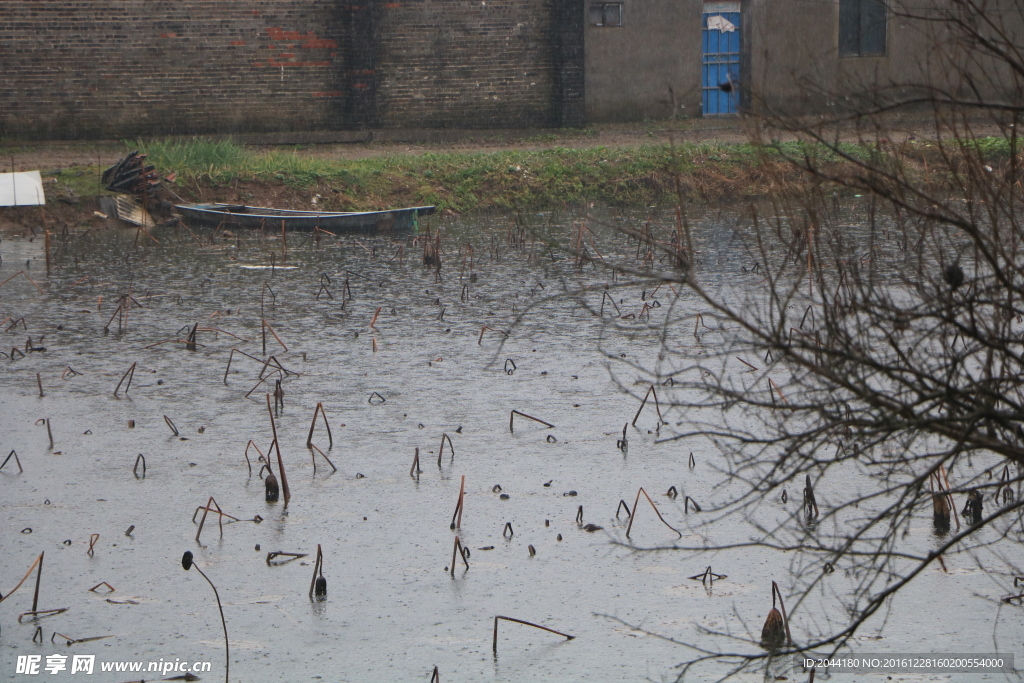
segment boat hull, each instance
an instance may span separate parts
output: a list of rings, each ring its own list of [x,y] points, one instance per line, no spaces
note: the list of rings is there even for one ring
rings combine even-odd
[[[256,229],[279,230],[282,226],[288,230],[313,230],[318,228],[325,231],[387,233],[413,230],[417,228],[419,217],[434,213],[436,207],[430,206],[413,207],[371,212],[330,212],[296,211],[238,205],[216,204],[184,204],[174,206],[183,217],[191,221],[207,224]]]

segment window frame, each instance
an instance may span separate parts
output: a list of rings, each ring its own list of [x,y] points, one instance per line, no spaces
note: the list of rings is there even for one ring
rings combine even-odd
[[[604,28],[620,28],[624,26],[624,22],[623,17],[624,13],[623,9],[624,3],[620,2],[590,2],[588,9],[588,23],[591,27]],[[617,8],[618,12],[618,23],[608,23],[609,11],[612,8]],[[600,11],[601,15],[601,23],[593,22],[595,10]]]
[[[888,54],[889,40],[888,41],[889,19],[888,3],[884,0],[838,0],[838,22],[837,30],[838,54],[840,58],[873,57],[883,57]]]

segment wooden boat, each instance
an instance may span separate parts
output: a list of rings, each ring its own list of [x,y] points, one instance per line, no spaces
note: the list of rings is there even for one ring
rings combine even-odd
[[[174,206],[185,218],[199,223],[271,230],[279,230],[283,226],[289,230],[312,230],[317,228],[329,231],[364,232],[377,232],[384,233],[416,229],[419,217],[434,213],[435,206],[425,206],[368,212],[325,212],[282,209],[215,203],[211,204],[183,204]]]

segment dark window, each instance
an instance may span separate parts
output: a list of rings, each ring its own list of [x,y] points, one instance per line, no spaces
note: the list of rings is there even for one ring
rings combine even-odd
[[[839,0],[839,55],[844,56],[871,56],[884,55],[886,50],[886,21],[887,13],[884,0]]]
[[[623,26],[622,19],[622,3],[591,3],[589,10],[589,23],[594,26],[619,27]]]

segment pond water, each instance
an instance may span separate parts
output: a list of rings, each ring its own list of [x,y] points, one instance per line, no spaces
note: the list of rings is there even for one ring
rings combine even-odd
[[[510,245],[512,216],[434,219],[444,236],[440,281],[410,237],[288,235],[287,254],[277,236],[159,227],[148,237],[122,227],[54,237],[52,274],[46,275],[42,237],[7,235],[0,244],[0,282],[24,270],[43,291],[19,275],[0,288],[3,350],[24,349],[27,336],[42,350],[0,359],[0,457],[15,448],[24,473],[10,461],[0,473],[0,590],[10,591],[39,554],[45,552],[38,608],[68,611],[36,620],[17,616],[32,609],[34,578],[0,606],[0,679],[23,680],[14,663],[22,655],[95,654],[99,662],[210,661],[204,681],[224,676],[223,632],[212,590],[196,571],[182,571],[185,550],[218,588],[230,640],[232,681],[427,681],[436,665],[442,681],[582,681],[675,680],[678,664],[696,655],[679,642],[748,653],[752,647],[705,633],[709,629],[757,639],[775,579],[787,597],[793,555],[761,548],[716,552],[639,552],[637,548],[743,541],[755,534],[746,521],[684,511],[686,494],[708,509],[731,494],[713,447],[701,440],[658,442],[665,433],[649,403],[627,432],[628,450],[616,447],[648,387],[713,340],[674,344],[675,358],[661,357],[659,316],[699,312],[694,294],[617,279],[613,305],[597,316],[610,272],[590,264],[578,271],[571,257],[526,234],[526,245]],[[966,558],[949,557],[949,573],[930,567],[859,633],[854,645],[868,652],[1010,652],[1022,636],[1017,608],[997,606],[1006,577],[993,578]],[[261,298],[267,323],[266,348],[287,371],[276,428],[291,495],[290,504],[265,502],[253,441],[264,454],[273,438],[266,400],[281,372],[258,386],[263,365],[236,352],[224,376],[232,348],[262,359]],[[744,286],[749,259],[736,244],[737,217],[727,212],[696,216],[695,235],[707,283],[722,289]],[[793,613],[794,639],[845,620],[837,595],[856,579],[836,572],[834,581]],[[635,258],[635,244],[594,222],[593,250],[606,260]],[[546,213],[528,217],[540,236],[570,242],[572,216]],[[209,515],[198,543],[192,514],[212,496],[223,511],[243,520],[218,526]],[[632,502],[643,486],[677,536],[642,501],[629,537],[618,501]],[[322,403],[332,430],[333,448],[321,421],[312,437],[338,470],[305,447],[317,403]],[[928,517],[900,542],[920,552],[936,544]],[[497,655],[491,649],[495,614],[523,619],[576,637],[571,639],[506,621],[499,625]],[[318,546],[323,552],[326,600],[308,598]],[[790,518],[800,505],[791,491],[790,501],[764,505],[765,520]],[[822,479],[818,500],[840,497],[850,481]],[[686,680],[711,680],[728,668],[710,661]],[[610,309],[637,314],[654,301],[649,320],[609,320]],[[728,577],[708,586],[689,578],[709,566]],[[463,476],[465,495],[460,529],[450,528]],[[449,572],[456,535],[471,555]],[[776,662],[772,674],[805,681],[807,673]],[[669,430],[687,420],[662,397]],[[542,419],[554,428],[520,417],[509,430],[512,409]],[[157,676],[106,673],[101,680],[153,679]],[[641,222],[645,216],[607,214],[608,221]],[[896,680],[952,680],[936,675],[899,675]],[[126,314],[115,315],[120,296],[134,297]],[[198,322],[195,352],[181,342]],[[276,551],[307,554],[291,561],[267,556]],[[423,473],[409,476],[416,447]],[[114,388],[134,363],[130,387]],[[958,676],[956,680],[1003,680],[1004,676]],[[437,464],[443,433],[451,443]],[[78,680],[67,671],[45,678]],[[107,638],[67,645],[67,639]]]

